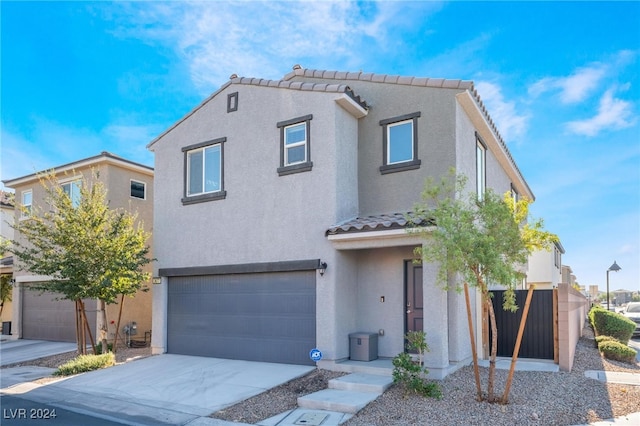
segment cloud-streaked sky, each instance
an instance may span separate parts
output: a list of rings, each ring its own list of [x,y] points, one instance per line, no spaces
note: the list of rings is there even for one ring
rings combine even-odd
[[[1,179],[14,178],[107,151],[152,166],[153,156],[144,146],[228,80],[230,74],[279,80],[297,63],[307,68],[472,80],[537,199],[532,208],[534,216],[543,218],[547,229],[558,234],[566,251],[562,262],[571,266],[580,284],[606,286],[606,269],[616,260],[623,270],[610,276],[611,289],[640,290],[640,26],[640,2],[281,2],[0,2],[1,33]]]

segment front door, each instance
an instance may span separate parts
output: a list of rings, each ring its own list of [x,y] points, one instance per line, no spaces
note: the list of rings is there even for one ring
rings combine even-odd
[[[406,308],[405,313],[405,331],[423,331],[423,295],[422,268],[422,264],[415,264],[411,259],[405,262],[405,304]]]

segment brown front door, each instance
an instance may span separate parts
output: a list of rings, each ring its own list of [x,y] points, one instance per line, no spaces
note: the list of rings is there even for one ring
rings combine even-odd
[[[423,331],[423,295],[422,272],[422,265],[413,263],[413,260],[405,261],[405,312],[405,327],[406,331]]]

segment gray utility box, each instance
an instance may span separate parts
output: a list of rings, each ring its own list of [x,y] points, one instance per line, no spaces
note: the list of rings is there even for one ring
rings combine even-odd
[[[373,333],[360,332],[349,334],[350,342],[350,359],[357,361],[371,361],[378,358],[378,333]]]

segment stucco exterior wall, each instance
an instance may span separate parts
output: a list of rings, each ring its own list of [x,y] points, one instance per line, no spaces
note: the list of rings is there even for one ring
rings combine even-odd
[[[358,252],[359,265],[358,270],[356,326],[351,332],[371,332],[378,333],[380,329],[384,330],[384,336],[378,336],[378,354],[382,357],[393,357],[404,350],[405,316],[405,289],[404,285],[405,261],[415,259],[412,247],[394,247],[394,248],[362,250]],[[384,296],[384,302],[380,301]]]
[[[339,218],[355,214],[357,204],[343,201],[354,194],[355,176],[349,174],[355,166],[355,157],[349,167],[345,158],[354,152],[355,134],[337,134],[336,125],[350,122],[335,102],[336,93],[309,93],[251,86],[230,86],[227,91],[238,91],[239,106],[236,112],[226,114],[226,92],[219,94],[153,146],[156,160],[156,186],[164,189],[155,196],[156,211],[162,209],[162,214],[156,214],[154,232],[170,243],[157,246],[158,268],[306,259],[327,256],[329,249],[323,232]],[[183,147],[226,136],[224,147],[224,188],[227,193],[225,199],[183,206],[184,175]],[[277,122],[302,116],[313,113],[310,129],[312,171],[280,176],[276,173],[280,163],[280,131],[276,126]],[[337,186],[338,172],[336,166],[338,154],[342,155],[340,177],[347,181]],[[341,143],[338,153],[336,139]],[[355,119],[350,128],[355,131]]]

